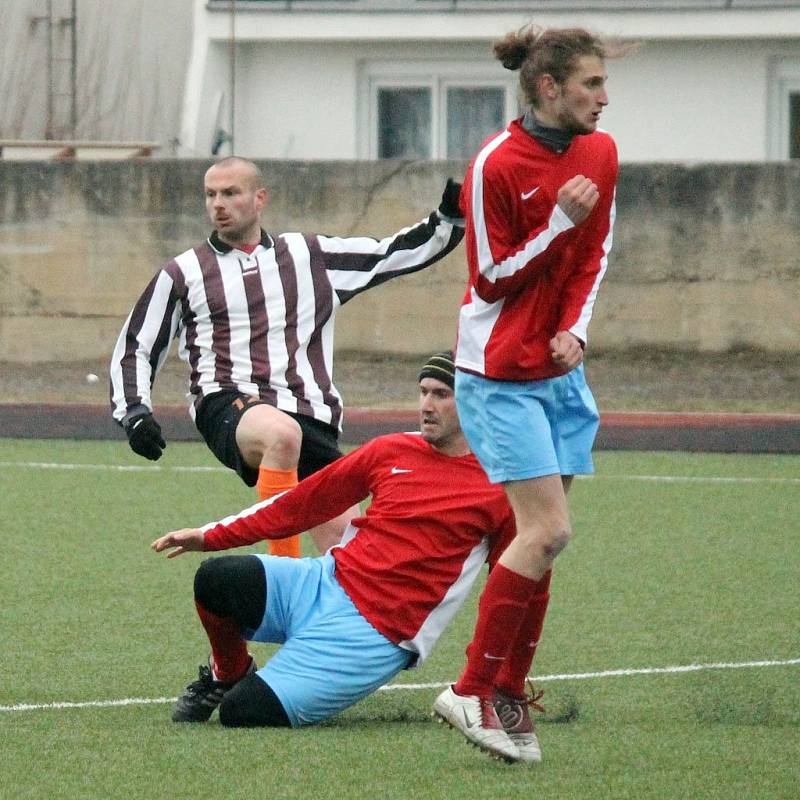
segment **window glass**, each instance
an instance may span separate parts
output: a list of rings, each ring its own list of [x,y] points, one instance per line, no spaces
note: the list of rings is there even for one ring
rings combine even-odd
[[[472,157],[486,138],[492,133],[504,127],[505,97],[505,89],[498,87],[481,87],[477,88],[451,87],[447,89],[447,158],[455,159]]]
[[[398,87],[396,88],[381,88],[378,92],[378,158],[426,159],[431,157],[431,89],[423,87]]]
[[[793,159],[800,159],[800,92],[792,92],[789,96],[789,157]]]

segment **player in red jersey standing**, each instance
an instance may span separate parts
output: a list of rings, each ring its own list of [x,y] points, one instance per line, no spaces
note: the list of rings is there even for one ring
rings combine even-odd
[[[367,512],[352,520],[340,545],[320,558],[295,560],[267,555],[226,556],[203,562],[195,578],[195,604],[212,646],[209,666],[201,666],[199,680],[189,685],[174,706],[174,721],[205,722],[219,704],[223,726],[300,726],[326,720],[379,688],[401,670],[420,664],[464,601],[485,561],[492,563],[515,534],[513,514],[501,488],[490,483],[461,433],[453,395],[454,365],[451,352],[432,356],[420,372],[420,432],[381,436],[318,471],[287,492],[219,522],[167,534],[153,543],[153,548],[173,556],[189,551],[219,550],[282,537],[319,524],[372,495]],[[519,759],[517,747],[502,728],[485,729],[477,725],[476,745],[511,762]],[[245,640],[277,642],[283,645],[264,667],[256,671]]]
[[[566,493],[575,474],[592,472],[591,451],[599,420],[596,404],[585,382],[582,363],[588,325],[611,246],[618,162],[614,140],[597,126],[607,102],[605,58],[618,54],[597,37],[581,29],[529,29],[511,34],[495,44],[495,54],[507,69],[521,70],[520,83],[530,109],[486,142],[470,165],[460,198],[466,212],[469,282],[459,318],[456,389],[458,411],[467,441],[493,483],[502,484],[516,516],[517,534],[490,575],[480,603],[475,633],[461,678],[438,697],[433,712],[472,739],[476,735],[462,720],[483,710],[483,726],[493,730],[499,723],[485,701],[491,699],[526,761],[541,759],[524,694],[524,669],[519,668],[532,654],[546,611],[546,586],[553,561],[571,535]],[[513,680],[507,672],[516,663]]]

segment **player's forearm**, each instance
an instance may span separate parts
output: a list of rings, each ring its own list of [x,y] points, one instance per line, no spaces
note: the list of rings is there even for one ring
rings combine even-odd
[[[179,321],[173,289],[174,285],[169,275],[162,271],[155,276],[133,308],[121,330],[111,358],[110,373],[113,415],[119,423],[131,412],[143,408],[152,412],[151,388],[156,368],[162,362],[168,348],[178,329]]]
[[[285,538],[292,535],[298,531],[275,531],[262,527],[256,522],[249,525],[245,524],[225,525],[221,523],[212,523],[211,527],[205,526],[202,529],[204,533],[204,551],[214,551],[230,549],[250,545],[263,540]]]
[[[494,302],[517,292],[529,283],[542,267],[553,259],[553,251],[560,243],[559,235],[574,227],[572,223],[556,206],[546,223],[531,230],[523,243],[504,243],[496,239],[488,227],[484,239],[482,234],[477,233],[472,260],[476,266],[475,273],[477,277],[475,284],[478,295],[486,302]]]
[[[204,535],[204,550],[219,550],[249,545],[263,540],[285,538],[314,526],[306,524],[302,514],[282,514],[284,504],[280,503],[281,499],[293,492],[285,492],[274,497],[256,504],[224,519],[204,525],[201,529]],[[302,509],[303,503],[291,503],[295,509]]]
[[[444,258],[460,243],[464,234],[463,221],[445,217],[434,211],[429,217],[382,240],[359,237],[348,239],[336,239],[328,237],[317,237],[329,278],[341,302],[345,302],[358,293],[384,282],[390,278],[416,272]]]
[[[302,481],[294,488],[256,504],[236,514],[206,525],[201,529],[205,536],[205,550],[216,550],[249,545],[262,540],[283,538],[308,530],[337,517],[369,495],[369,488],[358,466],[360,455],[358,450],[332,463]]]
[[[595,301],[601,284],[606,274],[611,241],[610,228],[607,236],[600,242],[586,248],[586,257],[573,273],[563,290],[559,326],[559,330],[568,330],[580,339],[585,346],[587,340],[587,331],[593,312]]]
[[[111,360],[110,369],[111,399],[112,413],[115,420],[121,424],[128,415],[153,410],[151,395],[151,369],[148,354],[137,351],[126,352],[125,346],[127,339],[126,330],[123,329]],[[146,380],[139,377],[146,376]]]

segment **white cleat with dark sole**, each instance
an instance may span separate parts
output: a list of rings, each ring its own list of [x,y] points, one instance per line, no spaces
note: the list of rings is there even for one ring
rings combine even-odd
[[[445,723],[465,736],[467,740],[491,756],[512,763],[520,761],[520,753],[517,747],[505,731],[496,713],[492,700],[480,698],[476,696],[461,696],[455,693],[451,686],[439,695],[433,706],[433,716],[440,722]]]

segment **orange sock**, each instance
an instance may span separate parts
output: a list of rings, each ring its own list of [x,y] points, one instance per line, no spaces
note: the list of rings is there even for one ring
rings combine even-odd
[[[298,482],[297,469],[289,470],[274,469],[260,466],[256,488],[260,499],[264,500],[296,486]],[[300,535],[298,534],[287,538],[268,541],[269,553],[273,555],[285,556],[297,558],[301,557],[301,548]]]

